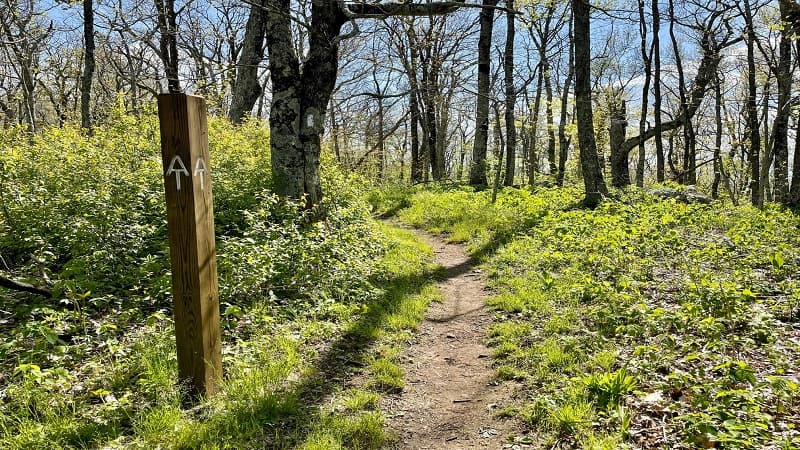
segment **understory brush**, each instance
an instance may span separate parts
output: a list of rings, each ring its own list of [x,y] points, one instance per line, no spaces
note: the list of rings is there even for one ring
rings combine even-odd
[[[800,358],[800,233],[800,217],[771,204],[763,210],[713,203],[709,205],[663,200],[633,188],[591,210],[576,207],[581,195],[578,189],[504,190],[493,205],[488,194],[464,188],[412,192],[399,216],[402,220],[466,243],[472,252],[484,260],[496,294],[488,301],[496,310],[496,320],[488,334],[495,351],[497,377],[523,382],[526,400],[507,410],[535,431],[541,449],[570,444],[583,448],[669,448],[784,449],[800,447],[797,362]]]
[[[209,118],[209,139],[214,193],[222,325],[224,378],[221,393],[191,409],[182,408],[172,321],[170,279],[158,125],[152,114],[137,118],[119,112],[109,126],[99,127],[87,138],[75,127],[52,128],[33,138],[16,129],[0,135],[0,276],[45,286],[49,281],[54,296],[47,298],[3,290],[0,299],[0,448],[19,449],[52,448],[380,448],[387,438],[376,402],[380,393],[403,389],[398,355],[436,294],[431,278],[437,269],[431,265],[432,251],[408,233],[381,226],[370,219],[367,204],[361,199],[362,183],[327,164],[323,174],[325,220],[309,220],[294,203],[279,200],[271,191],[267,130],[256,121],[235,128],[225,121]],[[355,371],[363,374],[363,385],[348,383]]]

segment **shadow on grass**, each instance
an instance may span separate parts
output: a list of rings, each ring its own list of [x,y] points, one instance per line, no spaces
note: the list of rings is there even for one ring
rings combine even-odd
[[[397,313],[411,297],[421,294],[424,288],[436,279],[458,275],[440,270],[424,271],[388,279],[377,279],[372,282],[386,291],[380,299],[369,305],[369,310],[323,351],[305,377],[287,387],[284,392],[273,392],[249,402],[234,405],[220,416],[212,417],[204,425],[206,436],[231,437],[236,444],[251,443],[261,448],[291,449],[301,447],[316,430],[315,426],[324,422],[326,410],[322,407],[338,389],[347,388],[349,380],[368,364],[373,348],[388,325],[388,318]],[[345,448],[373,448],[359,441],[370,437],[348,436],[344,433]]]

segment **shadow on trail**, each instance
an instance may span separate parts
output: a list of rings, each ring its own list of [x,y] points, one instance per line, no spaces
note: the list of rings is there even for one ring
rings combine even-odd
[[[445,281],[452,278],[455,278],[470,272],[474,272],[479,263],[475,258],[470,258],[467,260],[458,264],[450,266],[443,266],[436,274],[436,280],[441,281]]]
[[[460,312],[456,314],[452,314],[445,317],[435,318],[427,318],[428,321],[435,323],[448,323],[455,320],[465,316],[473,314],[484,309],[486,307],[484,306],[472,309]]]
[[[436,270],[384,280],[376,280],[376,284],[384,288],[386,292],[380,301],[370,305],[368,312],[354,324],[325,351],[317,361],[315,371],[303,380],[291,391],[302,404],[302,409],[305,413],[297,416],[305,421],[317,421],[324,414],[320,407],[338,389],[345,387],[352,376],[356,374],[359,368],[366,365],[371,354],[371,350],[380,337],[381,330],[387,326],[387,319],[399,310],[410,296],[419,295],[424,287],[435,281],[445,281],[462,275],[475,269],[479,261],[471,257],[464,262],[451,266],[440,267]],[[314,430],[296,422],[289,448],[296,448],[302,445]],[[454,316],[438,320],[454,320]],[[469,311],[458,315],[471,313]]]
[[[472,259],[454,266],[416,272],[386,279],[375,279],[372,283],[386,291],[381,298],[368,306],[368,310],[336,339],[321,351],[311,370],[297,382],[287,386],[286,390],[268,393],[245,404],[237,405],[225,412],[223,417],[213,421],[214,430],[209,430],[212,434],[237,436],[250,435],[264,448],[293,449],[301,447],[317,430],[314,425],[325,421],[326,413],[324,406],[338,390],[347,388],[352,377],[357,375],[362,368],[369,364],[373,349],[389,324],[390,317],[401,310],[409,298],[421,294],[424,288],[434,282],[456,277],[473,269],[476,260]],[[358,435],[350,436],[344,432],[344,445],[348,448],[369,448],[363,440],[371,437]]]

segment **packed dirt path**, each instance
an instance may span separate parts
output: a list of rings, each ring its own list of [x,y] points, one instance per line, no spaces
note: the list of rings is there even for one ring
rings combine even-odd
[[[398,440],[388,448],[401,450],[436,449],[490,449],[519,448],[506,443],[513,429],[512,421],[496,418],[497,412],[513,398],[512,383],[499,384],[494,381],[491,363],[491,351],[485,344],[487,327],[493,319],[485,304],[486,290],[482,274],[460,245],[447,243],[439,237],[420,231],[415,231],[435,250],[435,260],[445,268],[445,279],[437,284],[444,298],[443,303],[433,303],[403,361],[406,385],[401,395],[384,397],[381,405]]]

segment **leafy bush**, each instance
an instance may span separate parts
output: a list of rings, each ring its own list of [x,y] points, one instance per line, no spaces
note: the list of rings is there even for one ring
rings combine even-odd
[[[431,251],[404,234],[400,239],[371,221],[361,179],[342,175],[329,160],[323,163],[326,220],[311,222],[294,203],[279,200],[271,191],[267,130],[255,120],[236,128],[221,119],[209,118],[209,140],[214,183],[214,195],[225,371],[224,395],[203,405],[200,419],[181,409],[171,318],[170,276],[158,125],[153,112],[136,118],[117,111],[109,124],[86,137],[75,125],[49,129],[33,137],[15,128],[0,135],[0,275],[43,284],[41,270],[55,282],[53,300],[2,290],[0,297],[0,446],[4,448],[77,447],[199,448],[225,441],[235,448],[263,448],[276,439],[283,447],[298,446],[312,430],[322,441],[376,449],[384,439],[380,413],[352,411],[345,417],[300,405],[336,380],[314,378],[319,353],[350,350],[347,356],[368,360],[372,343],[386,336],[399,346],[418,322],[434,293],[428,291]],[[363,348],[353,348],[351,341],[365,342]],[[334,352],[330,361],[345,360]],[[347,430],[331,430],[344,423]],[[388,364],[376,355],[376,364]]]
[[[720,204],[689,204],[660,199],[633,188],[591,211],[576,207],[581,195],[576,188],[529,190],[505,189],[492,205],[487,193],[466,189],[411,192],[409,208],[399,211],[401,219],[466,243],[475,256],[484,257],[496,294],[488,300],[500,322],[491,329],[499,378],[522,380],[535,404],[516,408],[541,437],[544,447],[563,445],[559,440],[570,439],[575,447],[590,448],[605,439],[638,448],[774,448],[796,448],[800,438],[794,426],[799,414],[792,364],[800,355],[795,339],[800,291],[796,275],[800,261],[800,216],[770,204],[764,210]],[[661,423],[666,411],[675,419],[666,421],[666,432],[646,433],[649,423]]]

